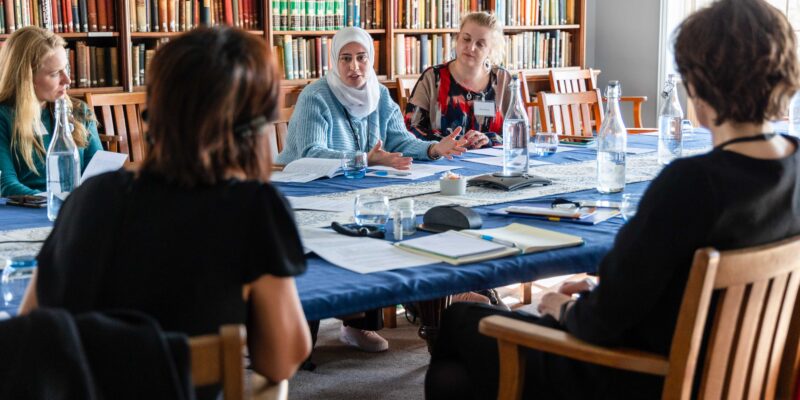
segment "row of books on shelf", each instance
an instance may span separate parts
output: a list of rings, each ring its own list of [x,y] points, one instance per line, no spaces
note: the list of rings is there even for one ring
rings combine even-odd
[[[495,0],[495,12],[502,24],[506,26],[554,25],[576,24],[576,4],[577,0]]]
[[[272,23],[274,31],[312,31],[337,30],[347,26],[354,26],[366,29],[375,29],[383,27],[383,1],[365,0],[272,0]]]
[[[545,32],[527,32],[505,36],[506,46],[506,57],[504,65],[507,69],[515,70],[526,69],[559,68],[573,66],[574,34],[564,31],[557,30]]]
[[[89,46],[83,41],[79,41],[67,48],[67,57],[71,66],[70,71],[70,77],[73,82],[71,87],[84,88],[114,86],[121,86],[118,62],[119,57],[117,47],[103,47]]]
[[[0,0],[0,33],[9,34],[23,27],[32,25],[41,27],[57,33],[116,31],[114,0]]]
[[[489,11],[494,13],[502,25],[508,26],[555,25],[575,23],[575,0],[495,0],[493,10],[488,0],[391,0],[391,7],[395,11],[392,23],[394,28],[417,29],[455,29],[459,28],[461,17],[472,11]]]
[[[452,59],[452,40],[455,35],[447,34],[441,34],[413,36],[407,36],[399,33],[395,37],[394,59],[395,63],[395,72],[400,75],[413,74],[417,74],[421,73],[430,66],[437,65]]]
[[[132,82],[133,86],[144,86],[146,83],[146,72],[155,53],[161,46],[169,41],[168,37],[160,38],[153,44],[137,43],[133,44],[131,54],[131,60]]]
[[[279,65],[283,73],[282,79],[313,79],[325,76],[331,68],[337,67],[332,62],[330,53],[332,46],[332,38],[328,37],[304,38],[294,38],[290,35],[283,35],[280,40],[276,40],[273,52],[277,57]],[[376,40],[373,43],[376,55],[380,55],[380,42]],[[373,62],[374,71],[380,70],[379,56]]]
[[[254,0],[130,0],[130,22],[131,32],[178,32],[187,31],[201,25],[212,25],[225,24],[246,29],[258,29],[260,25],[261,6],[260,1]]]

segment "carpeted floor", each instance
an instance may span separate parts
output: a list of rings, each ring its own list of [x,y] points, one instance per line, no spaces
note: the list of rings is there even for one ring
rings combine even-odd
[[[383,329],[380,334],[389,341],[390,350],[382,353],[366,353],[351,348],[341,343],[338,338],[341,321],[332,319],[322,321],[312,361],[318,366],[313,372],[299,371],[289,383],[289,399],[339,399],[356,400],[360,399],[381,400],[401,399],[405,400],[422,399],[424,376],[429,360],[429,356],[425,342],[416,335],[418,327],[410,324],[402,316],[398,314],[398,327],[394,329]]]

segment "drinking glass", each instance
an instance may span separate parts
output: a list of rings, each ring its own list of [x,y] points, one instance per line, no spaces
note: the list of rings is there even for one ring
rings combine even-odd
[[[533,148],[530,154],[535,157],[545,157],[554,155],[557,152],[559,143],[559,138],[556,133],[546,132],[539,132],[532,138]]]
[[[349,179],[358,179],[362,178],[366,175],[367,165],[367,153],[360,151],[353,151],[349,152],[345,152],[342,158],[342,168],[344,176]]]
[[[17,256],[10,259],[6,262],[0,278],[0,286],[2,293],[3,304],[7,307],[11,306],[18,307],[20,306],[26,289],[37,265],[37,261],[35,256]]]
[[[390,210],[388,197],[379,195],[357,195],[354,202],[354,214],[355,220],[358,225],[376,225],[381,226],[385,224],[389,218]]]
[[[624,220],[627,221],[634,217],[638,209],[639,203],[641,199],[641,194],[623,194],[621,206],[620,211]]]

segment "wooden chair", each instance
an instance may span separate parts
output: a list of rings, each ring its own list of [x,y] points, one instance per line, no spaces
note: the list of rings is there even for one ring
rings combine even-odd
[[[407,101],[410,97],[415,86],[418,80],[417,78],[401,78],[397,77],[397,97],[400,108],[402,114],[405,114],[406,109]]]
[[[593,136],[593,121],[602,121],[603,109],[600,93],[597,89],[583,92],[558,94],[539,92],[538,97],[539,110],[542,123],[542,130],[570,136]]]
[[[86,93],[87,104],[96,114],[104,133],[100,135],[101,142],[105,143],[109,151],[129,154],[129,163],[138,163],[142,161],[146,152],[146,145],[143,138],[145,127],[141,115],[146,103],[146,94],[142,92],[129,93],[98,94]]]
[[[536,97],[532,98],[529,88],[528,81],[523,71],[518,72],[518,76],[523,104],[523,106],[527,113],[531,126],[531,135],[534,135],[537,129],[542,129],[541,120],[538,113],[538,102]],[[536,123],[537,119],[540,122],[538,128]],[[505,110],[503,110],[504,114]]]
[[[604,366],[643,373],[665,376],[662,399],[714,398],[787,399],[792,395],[800,361],[798,350],[800,342],[800,307],[798,293],[800,280],[800,236],[770,244],[744,249],[719,252],[712,248],[700,249],[696,252],[678,317],[669,357],[632,350],[604,348],[581,341],[565,332],[499,316],[487,317],[480,322],[480,332],[498,339],[500,358],[500,399],[518,399],[522,393],[526,359],[518,352],[521,346]],[[708,317],[712,323],[705,360],[698,359]],[[702,366],[700,393],[691,394],[697,364]],[[708,315],[713,293],[719,295],[714,315]]]
[[[243,352],[246,341],[246,332],[243,325],[226,325],[221,327],[219,335],[207,335],[190,338],[191,368],[193,386],[202,386],[222,383],[223,390],[223,398],[227,400],[256,398],[273,400],[286,399],[288,395],[288,381],[283,381],[277,384],[269,384],[263,378],[253,372],[252,388],[251,393],[247,393],[245,386],[245,369]]]
[[[597,89],[596,84],[596,78],[597,74],[593,69],[575,70],[564,70],[550,69],[549,76],[552,93],[573,93],[591,91]],[[643,103],[647,101],[647,96],[621,96],[620,101],[633,103],[633,112],[634,128],[643,128],[641,113]],[[604,97],[602,101],[607,101]]]
[[[294,107],[289,107],[281,108],[278,113],[276,120],[266,126],[266,134],[270,136],[270,150],[273,161],[282,150],[284,148],[288,134],[288,127]]]

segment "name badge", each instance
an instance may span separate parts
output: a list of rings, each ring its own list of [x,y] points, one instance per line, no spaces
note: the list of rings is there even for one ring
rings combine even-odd
[[[496,113],[495,101],[483,101],[477,100],[473,102],[474,114],[479,116],[490,117],[495,117]]]

